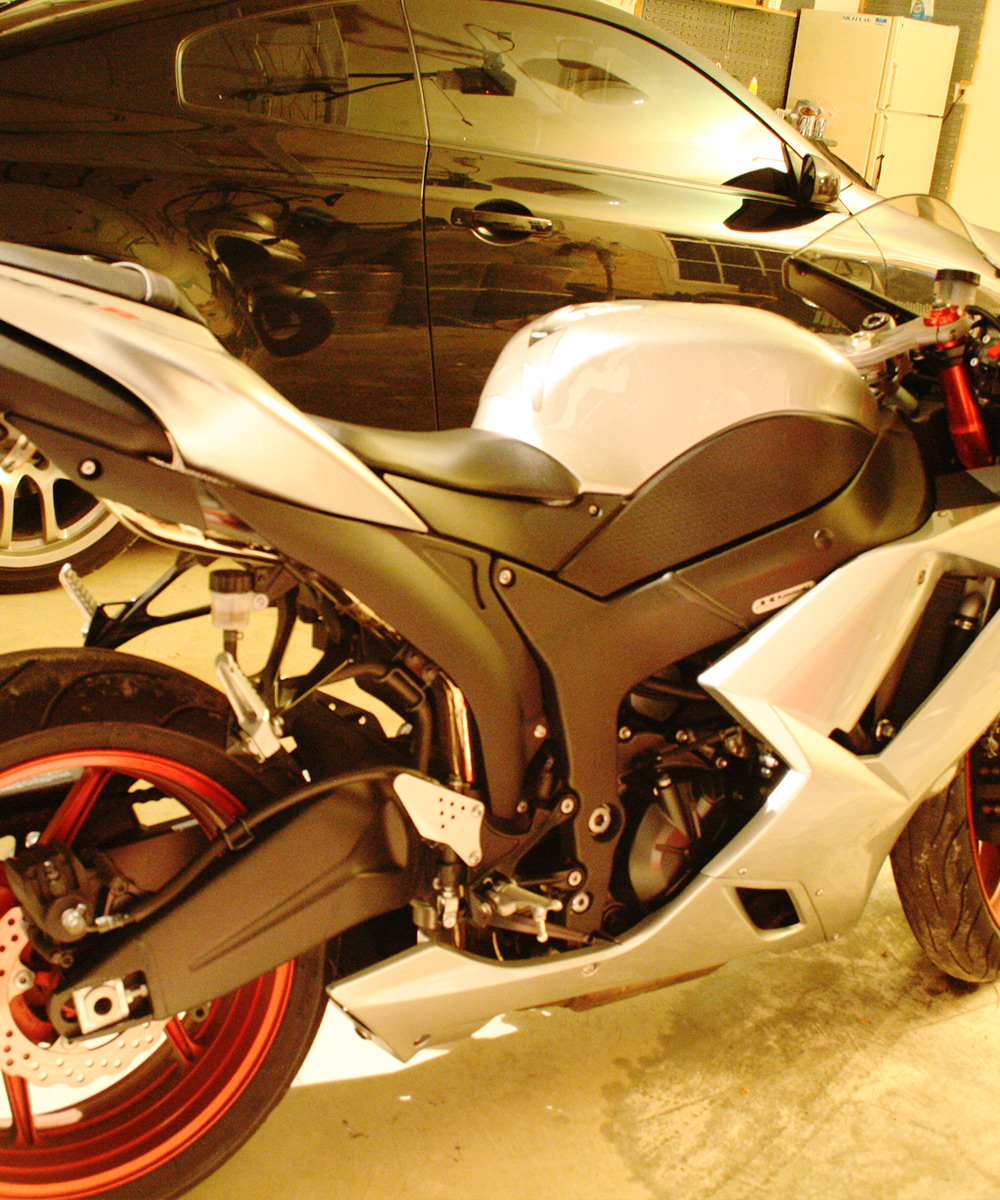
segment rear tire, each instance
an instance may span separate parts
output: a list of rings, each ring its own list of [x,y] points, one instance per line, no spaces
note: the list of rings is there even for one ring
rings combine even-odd
[[[1000,974],[1000,845],[980,840],[975,834],[972,821],[973,789],[981,786],[982,752],[980,743],[967,757],[950,787],[926,800],[911,818],[891,852],[893,874],[906,919],[925,953],[945,974],[960,980],[976,983],[993,982]]]
[[[119,651],[91,648],[54,648],[19,651],[0,655],[0,736],[4,741],[55,726],[94,721],[142,723],[187,733],[224,749],[230,708],[223,695],[210,686],[169,666]]]
[[[323,986],[325,947],[319,947],[196,1011],[136,1026],[100,1044],[55,1043],[45,1029],[44,993],[59,985],[57,977],[28,946],[15,900],[0,876],[0,1071],[10,1116],[0,1115],[0,1195],[6,1200],[77,1200],[98,1195],[118,1200],[175,1200],[222,1164],[255,1131],[289,1087],[315,1036],[325,1005]],[[18,853],[34,836],[127,858],[129,878],[142,881],[144,872],[162,872],[162,861],[184,861],[241,810],[261,804],[271,794],[257,770],[224,753],[227,705],[215,690],[167,667],[112,650],[51,650],[0,656],[0,836]],[[185,832],[150,801],[180,803],[192,818]],[[54,1089],[48,1073],[62,1074],[65,1060],[75,1073],[66,1085]],[[13,980],[34,973],[34,986],[24,993]],[[150,1049],[131,1051],[132,1037],[150,1043]]]

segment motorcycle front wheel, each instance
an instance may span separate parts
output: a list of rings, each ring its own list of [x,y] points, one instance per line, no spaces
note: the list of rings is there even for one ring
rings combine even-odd
[[[947,975],[966,982],[985,983],[1000,978],[1000,806],[993,815],[994,799],[1000,800],[1000,761],[996,757],[990,734],[971,749],[949,787],[924,801],[906,826],[891,853],[893,875],[907,921],[926,955]]]
[[[79,1200],[97,1195],[122,1200],[168,1200],[180,1196],[221,1165],[258,1127],[290,1085],[308,1050],[324,1010],[322,946],[227,995],[169,1020],[148,1020],[119,1032],[72,1042],[57,1036],[47,1017],[46,1000],[60,985],[60,974],[32,948],[14,894],[0,885],[0,1196],[7,1200]],[[86,859],[103,853],[142,895],[157,890],[242,810],[266,796],[259,779],[215,744],[219,727],[211,690],[171,670],[113,653],[70,652],[22,662],[0,685],[0,718],[17,693],[35,712],[36,730],[0,741],[0,854],[6,857],[35,842],[61,841]],[[90,702],[101,689],[117,720],[94,720]],[[44,675],[59,677],[58,702],[38,680]],[[176,721],[203,736],[151,722]],[[44,712],[37,697],[47,695]]]

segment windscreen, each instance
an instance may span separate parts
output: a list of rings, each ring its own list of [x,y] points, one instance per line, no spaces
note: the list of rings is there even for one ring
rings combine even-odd
[[[942,267],[973,271],[981,278],[974,303],[994,314],[1000,313],[1000,278],[996,269],[977,247],[967,226],[949,204],[928,195],[910,195],[880,202],[841,223],[789,258],[786,269],[786,285],[811,303],[845,320],[845,310],[855,304],[860,310],[867,302],[869,310],[880,306],[910,315],[924,315],[933,305],[935,275]]]

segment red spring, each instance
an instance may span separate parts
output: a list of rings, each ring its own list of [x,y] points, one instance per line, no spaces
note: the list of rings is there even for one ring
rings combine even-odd
[[[945,395],[950,433],[961,463],[967,469],[990,465],[993,461],[993,456],[980,410],[971,389],[965,364],[959,361],[940,369],[939,378]]]

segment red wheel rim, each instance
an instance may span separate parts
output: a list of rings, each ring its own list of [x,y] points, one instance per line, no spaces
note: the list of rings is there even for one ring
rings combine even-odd
[[[53,1110],[44,1107],[43,1091],[16,1074],[2,1072],[12,1116],[6,1127],[0,1127],[0,1193],[4,1200],[77,1200],[132,1183],[167,1164],[210,1132],[244,1095],[273,1044],[288,1007],[295,967],[292,961],[212,1004],[204,1012],[165,1023],[160,1044],[148,1057],[95,1094]],[[81,771],[42,833],[42,840],[73,841],[111,778],[149,782],[185,804],[209,835],[244,808],[222,785],[190,767],[161,756],[136,751],[95,749],[44,756],[0,773],[0,790],[54,772]],[[0,910],[7,911],[15,901],[8,889],[0,888]],[[4,1004],[0,1027],[11,1011]]]

